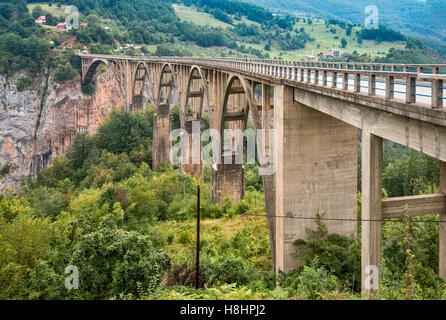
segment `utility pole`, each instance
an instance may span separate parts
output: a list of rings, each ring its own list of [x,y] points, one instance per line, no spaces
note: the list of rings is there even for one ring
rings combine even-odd
[[[196,247],[196,273],[195,286],[197,290],[199,287],[199,268],[200,262],[199,264],[200,252],[200,203],[200,187],[198,184],[197,189],[197,231],[196,240],[197,238]]]

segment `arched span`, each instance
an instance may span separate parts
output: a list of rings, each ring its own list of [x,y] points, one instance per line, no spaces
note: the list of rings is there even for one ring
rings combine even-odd
[[[210,119],[212,118],[211,111],[209,107],[209,101],[208,84],[206,79],[205,74],[201,68],[195,64],[191,68],[187,81],[186,92],[186,97],[182,106],[180,110],[180,118],[181,126],[184,130],[187,117],[187,108],[189,104],[189,98],[200,98],[197,109],[193,111],[193,120],[200,120],[203,110],[203,106],[206,106],[208,110]],[[199,80],[200,85],[199,91],[192,91],[197,88],[193,88],[194,80]]]
[[[85,75],[82,81],[82,85],[87,85],[92,82],[95,73],[97,68],[101,63],[105,65],[109,68],[111,68],[113,74],[118,83],[119,88],[121,93],[121,95],[125,100],[126,96],[126,95],[122,87],[123,86],[121,82],[120,78],[117,73],[115,68],[117,64],[112,61],[110,66],[109,61],[102,59],[95,59],[89,66]]]
[[[95,59],[89,66],[86,73],[83,78],[82,84],[85,85],[87,85],[93,80],[94,74],[98,66],[102,63],[108,66],[109,64],[107,60],[99,59]]]
[[[242,129],[246,128],[246,124],[248,119],[249,110],[254,108],[255,106],[250,88],[247,82],[241,75],[237,74],[232,74],[229,78],[225,90],[224,97],[222,107],[220,111],[220,122],[218,130],[221,132],[224,130],[224,124],[226,121],[237,120],[242,120]],[[244,104],[241,109],[234,112],[228,112],[227,109],[229,100],[229,96],[233,94],[243,94],[245,99]],[[236,81],[240,82],[240,87],[235,87],[233,86]]]
[[[146,79],[151,75],[149,68],[145,62],[139,62],[136,69],[133,79],[132,88],[132,94],[131,111],[138,110],[142,109],[143,105],[143,98]],[[154,92],[152,92],[152,96],[154,97]],[[153,85],[152,88],[153,91]]]
[[[175,71],[173,67],[170,63],[165,63],[162,67],[159,77],[158,86],[157,105],[170,105],[171,102],[172,92],[177,79],[176,80],[176,75]],[[170,77],[167,77],[168,79],[164,76],[170,74]]]

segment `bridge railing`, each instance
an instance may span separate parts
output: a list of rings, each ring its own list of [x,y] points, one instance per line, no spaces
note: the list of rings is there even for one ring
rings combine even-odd
[[[249,73],[256,75],[282,79],[348,91],[366,94],[370,96],[377,96],[389,100],[401,100],[408,104],[416,103],[429,105],[433,108],[442,108],[446,90],[446,65],[422,64],[402,64],[343,62],[301,61],[243,58],[208,58],[186,57],[150,57],[103,55],[79,55],[83,57],[93,58],[96,56],[101,58],[146,61],[194,64],[211,67],[225,68]]]

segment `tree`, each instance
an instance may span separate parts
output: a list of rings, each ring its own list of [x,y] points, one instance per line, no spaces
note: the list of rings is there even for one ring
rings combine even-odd
[[[80,281],[79,294],[84,299],[105,299],[130,294],[137,297],[141,294],[153,293],[161,284],[162,277],[170,266],[170,259],[168,255],[155,249],[147,236],[143,236],[135,232],[130,232],[118,229],[110,215],[104,219],[98,231],[84,236],[76,246],[70,264],[79,267],[79,277]]]
[[[347,44],[347,42],[345,38],[342,38],[341,41],[341,46],[342,48],[346,48]]]
[[[132,114],[120,111],[114,111],[106,121],[99,127],[98,138],[99,147],[113,153],[120,153],[124,152],[128,154],[135,148],[142,144],[143,145],[147,145],[150,140],[149,138],[153,135],[153,124],[146,115],[140,113]]]
[[[36,19],[41,16],[44,15],[44,12],[40,6],[37,6],[33,8],[32,12],[32,16],[35,20]]]

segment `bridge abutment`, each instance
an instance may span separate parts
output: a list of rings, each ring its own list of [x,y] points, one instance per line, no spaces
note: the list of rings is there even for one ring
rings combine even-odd
[[[314,219],[318,213],[329,219],[357,219],[357,128],[294,101],[293,88],[285,85],[277,85],[274,90],[275,152],[276,171],[275,175],[276,255],[276,271],[282,270],[286,272],[299,266],[299,261],[295,260],[296,248],[293,243],[298,239],[306,239],[306,228],[316,228]],[[350,221],[324,221],[330,233],[334,233],[350,236],[356,235],[357,224],[356,220]]]

